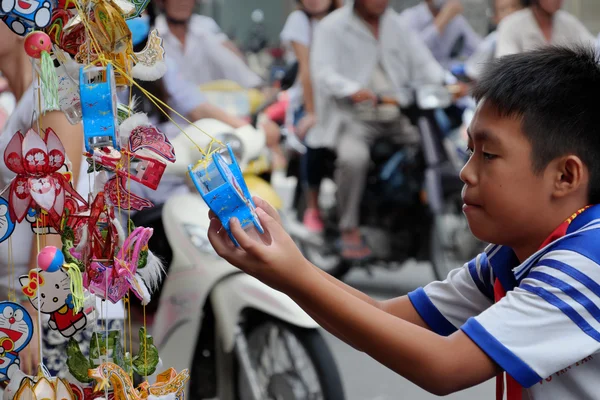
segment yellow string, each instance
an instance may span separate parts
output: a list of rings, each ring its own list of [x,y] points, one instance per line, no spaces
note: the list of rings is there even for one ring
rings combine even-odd
[[[205,157],[208,155],[183,129],[162,107],[164,107],[179,117],[202,133],[209,137],[211,141],[209,145],[211,145],[215,142],[224,147],[223,143],[208,133],[203,130],[184,116],[172,108],[167,104],[154,95],[143,88],[131,77],[119,67],[113,64],[115,70],[126,78],[130,83],[138,88],[176,127],[180,130]]]
[[[16,302],[15,279],[15,269],[13,256],[12,251],[12,237],[8,237],[8,255],[9,277],[10,280],[9,285],[8,297],[9,301]]]

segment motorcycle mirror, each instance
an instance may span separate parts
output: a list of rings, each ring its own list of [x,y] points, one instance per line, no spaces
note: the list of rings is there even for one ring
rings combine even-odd
[[[264,12],[260,9],[255,9],[251,14],[251,18],[254,23],[259,24],[263,23],[264,21]]]

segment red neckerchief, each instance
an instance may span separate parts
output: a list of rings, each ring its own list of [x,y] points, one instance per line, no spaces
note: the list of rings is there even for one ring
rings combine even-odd
[[[552,233],[542,244],[538,250],[544,248],[549,244],[562,237],[566,234],[569,226],[573,220],[591,206],[586,206],[576,212],[555,229]],[[522,400],[522,386],[512,377],[506,373],[507,400]],[[496,381],[496,400],[502,400],[504,392],[504,372],[497,374]],[[499,301],[507,294],[500,281],[496,278],[494,285],[494,292],[495,302]]]

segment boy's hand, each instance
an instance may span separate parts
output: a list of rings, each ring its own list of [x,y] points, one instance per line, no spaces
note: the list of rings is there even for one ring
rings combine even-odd
[[[255,198],[258,216],[265,232],[258,240],[249,236],[241,227],[239,221],[232,219],[230,223],[231,232],[241,247],[236,247],[230,239],[226,231],[214,214],[210,214],[211,221],[208,234],[208,238],[218,255],[233,265],[277,290],[286,291],[292,287],[296,278],[302,275],[302,271],[310,265],[304,258],[292,239],[285,231],[281,224],[277,212],[267,203],[263,200]]]

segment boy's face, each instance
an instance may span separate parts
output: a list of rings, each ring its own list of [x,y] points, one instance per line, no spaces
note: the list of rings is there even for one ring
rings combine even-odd
[[[479,105],[469,129],[469,145],[472,155],[460,174],[465,185],[463,189],[464,213],[473,234],[482,241],[514,247],[539,236],[539,227],[544,225],[542,218],[551,197],[553,178],[544,172],[537,174],[532,171],[531,144],[522,132],[520,119],[500,117],[495,107],[484,100]]]

